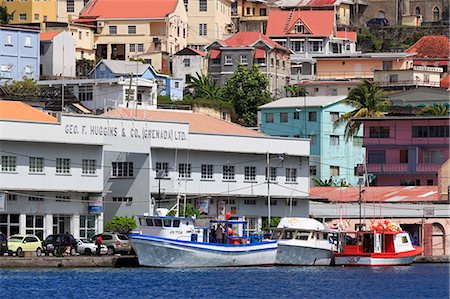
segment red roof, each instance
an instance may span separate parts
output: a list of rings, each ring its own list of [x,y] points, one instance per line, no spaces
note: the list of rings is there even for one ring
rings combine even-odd
[[[262,49],[256,49],[255,52],[255,58],[265,58],[265,51]]]
[[[379,202],[381,201],[386,203],[405,202],[430,202],[439,201],[439,197],[438,186],[381,186],[377,187],[362,187],[365,191],[362,194],[362,200],[365,202]],[[313,198],[335,202],[357,202],[359,197],[359,187],[310,187],[310,197]]]
[[[202,51],[191,48],[189,48],[190,50],[202,56],[203,57],[205,57],[207,53]]]
[[[450,64],[450,59],[448,60],[430,59],[422,59],[418,58],[420,59],[414,59],[413,64],[413,65],[422,66],[428,66],[435,67],[442,66],[446,66]]]
[[[311,0],[306,3],[302,3],[306,1],[300,1],[297,6],[317,7],[330,6],[332,6],[335,4],[336,0]]]
[[[354,42],[356,42],[357,38],[357,36],[356,32],[337,31],[336,36],[337,37],[342,38],[346,38]]]
[[[442,58],[449,59],[450,53],[450,39],[446,36],[440,35],[442,36],[425,36],[423,37],[408,49],[407,48],[406,52],[413,52],[417,53],[416,57],[425,58]]]
[[[92,0],[82,12],[80,18],[96,18],[104,19],[127,18],[135,19],[136,18],[165,18],[166,16],[174,11],[177,4],[177,0],[102,0]]]
[[[147,119],[157,121],[166,121],[185,122],[189,123],[189,132],[194,133],[203,133],[227,135],[256,136],[264,137],[266,135],[239,125],[204,114],[198,113],[170,111],[164,110],[138,110],[126,108],[118,108],[107,112],[103,115],[115,117],[125,117],[139,119]]]
[[[216,59],[220,56],[221,52],[220,50],[213,49],[212,51],[211,49],[211,53],[210,58],[212,59]]]
[[[306,11],[270,11],[268,18],[268,21],[266,33],[267,36],[282,36],[287,35],[298,20],[302,21],[306,28],[305,29],[309,30],[313,36],[330,36],[333,34],[334,12],[331,10],[310,10]],[[306,34],[297,34],[301,36]]]
[[[238,32],[232,36],[222,42],[229,47],[247,47],[253,44],[259,40],[261,40],[265,42],[269,45],[276,48],[282,49],[288,51],[287,49],[269,38],[265,35],[259,32]]]
[[[60,33],[61,32],[41,32],[40,35],[40,41],[52,41],[54,37]]]
[[[447,75],[447,76],[442,79],[441,79],[440,83],[440,87],[442,88],[449,89],[450,87],[450,75]]]

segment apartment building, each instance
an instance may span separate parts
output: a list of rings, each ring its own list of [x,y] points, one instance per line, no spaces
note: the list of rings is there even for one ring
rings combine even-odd
[[[57,0],[38,1],[34,1],[2,0],[0,5],[6,8],[8,13],[14,15],[10,23],[13,24],[20,24],[39,23],[47,21],[52,21],[52,22],[57,20],[56,12],[57,8]]]
[[[264,34],[266,33],[267,24],[269,12],[271,10],[280,10],[275,5],[263,0],[248,1],[242,0],[237,0],[232,3],[231,9],[232,19],[234,24],[234,28],[235,32],[239,32],[243,31],[247,32],[260,32]]]

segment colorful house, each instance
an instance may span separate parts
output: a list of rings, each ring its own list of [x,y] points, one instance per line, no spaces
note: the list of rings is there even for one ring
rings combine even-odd
[[[364,140],[363,145],[366,151],[367,161],[367,172],[375,177],[372,183],[379,186],[419,185],[437,185],[437,174],[442,164],[449,159],[449,134],[450,116],[387,116],[382,118],[363,118],[354,120],[364,122]]]
[[[154,80],[158,83],[158,93],[163,96],[168,95],[173,100],[183,100],[183,79],[173,78],[167,75],[157,73],[150,64],[145,64],[139,61],[107,60],[103,58],[95,67],[90,74],[90,78],[99,79],[103,79],[125,77],[135,77]]]
[[[40,35],[40,40],[41,44],[40,49],[41,62],[40,67],[40,73],[42,77],[50,78],[57,77],[75,77],[76,71],[75,40],[69,31],[62,31],[60,32],[42,32]]]
[[[345,125],[334,127],[333,122],[344,113],[351,111],[352,107],[346,105],[342,102],[347,96],[308,96],[302,97],[283,98],[259,107],[259,128],[262,132],[272,136],[306,138],[310,138],[310,177],[327,181],[331,176],[336,183],[345,180],[348,184],[357,185],[359,177],[355,173],[355,165],[364,162],[364,150],[362,146],[362,131],[350,141],[345,141],[344,134]]]
[[[57,7],[57,0],[37,1],[25,1],[1,0],[1,6],[6,8],[8,13],[13,15],[11,22],[11,24],[25,24],[47,22],[53,22],[57,20],[57,13],[56,15]]]
[[[442,68],[444,73],[448,73],[450,62],[450,39],[446,36],[440,35],[442,36],[424,36],[418,41],[408,49],[405,51],[408,52],[415,53],[414,60],[414,66],[431,67],[438,67]]]

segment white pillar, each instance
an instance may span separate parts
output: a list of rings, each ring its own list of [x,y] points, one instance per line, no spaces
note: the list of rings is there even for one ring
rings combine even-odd
[[[76,214],[71,216],[71,221],[70,230],[72,234],[75,238],[79,238],[80,236],[80,215],[78,214]]]
[[[45,217],[44,224],[44,237],[46,237],[51,234],[53,234],[53,214],[47,214],[43,217]]]
[[[21,234],[25,234],[26,232],[26,215],[24,214],[20,214],[19,219],[19,233]]]
[[[97,224],[96,231],[97,229],[96,233],[103,233],[104,221],[104,213],[101,213],[97,215],[97,219],[96,224]]]

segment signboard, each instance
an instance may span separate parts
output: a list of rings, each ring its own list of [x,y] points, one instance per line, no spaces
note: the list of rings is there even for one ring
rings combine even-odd
[[[1,192],[0,195],[0,212],[5,212],[6,210],[6,203],[7,195],[5,193]]]
[[[203,199],[199,199],[196,201],[197,207],[197,208],[200,212],[204,214],[208,214],[209,212],[209,198],[205,198]]]
[[[431,217],[435,216],[435,211],[434,207],[426,207],[428,208],[423,208],[423,213],[424,217]]]
[[[435,67],[419,66],[415,66],[412,68],[416,71],[420,71],[437,72],[443,72],[443,69],[439,67]]]
[[[97,195],[99,196],[90,196],[89,199],[88,212],[96,214],[104,212],[103,211],[103,196],[101,195]]]

